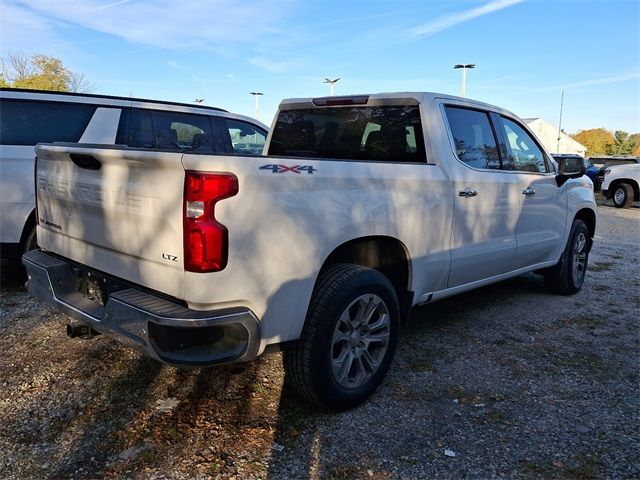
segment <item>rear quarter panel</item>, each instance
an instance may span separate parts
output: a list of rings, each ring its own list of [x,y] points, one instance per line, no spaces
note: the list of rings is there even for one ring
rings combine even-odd
[[[185,273],[185,296],[191,308],[208,309],[212,307],[246,305],[261,319],[263,345],[299,338],[315,281],[323,262],[336,247],[354,238],[373,235],[383,235],[401,239],[412,262],[412,271],[418,273],[412,276],[410,289],[426,289],[425,283],[445,283],[448,263],[448,237],[445,233],[450,220],[446,203],[444,175],[437,166],[422,164],[402,164],[317,160],[305,158],[247,157],[184,155],[183,162],[185,170],[232,172],[239,177],[239,194],[216,204],[216,219],[229,229],[229,262],[224,271],[207,274]],[[262,166],[274,164],[312,167],[314,173],[287,171],[278,174]]]

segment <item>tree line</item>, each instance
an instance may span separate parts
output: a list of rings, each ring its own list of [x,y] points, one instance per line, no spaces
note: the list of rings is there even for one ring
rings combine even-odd
[[[586,156],[616,155],[617,156],[640,156],[640,133],[630,134],[627,132],[619,130],[612,133],[604,128],[596,128],[592,129],[584,130],[570,136],[575,140],[583,145],[587,148]]]

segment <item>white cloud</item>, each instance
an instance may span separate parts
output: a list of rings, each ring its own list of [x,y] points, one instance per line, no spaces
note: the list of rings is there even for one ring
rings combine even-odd
[[[640,79],[640,72],[635,72],[633,73],[625,74],[605,77],[594,79],[575,82],[563,85],[562,87],[567,89],[585,87],[595,85],[599,85],[616,83],[631,80]],[[558,87],[553,87],[554,89],[558,89]]]
[[[521,93],[559,92],[562,90],[570,90],[598,85],[606,85],[640,79],[640,72],[632,72],[630,73],[621,73],[604,77],[592,78],[576,82],[572,82],[536,87],[531,87],[522,81],[522,77],[513,76],[507,76],[494,78],[481,82],[473,83],[475,89],[481,89],[487,91],[498,91],[502,92],[507,91]],[[582,77],[588,77],[584,73]]]
[[[133,0],[120,0],[106,5],[103,5],[96,8],[99,10],[106,9],[121,5],[127,3],[128,3]]]
[[[0,28],[0,43],[3,51],[14,50],[23,51],[30,53],[39,49],[43,45],[50,45],[57,42],[58,38],[54,32],[54,25],[28,10],[3,1],[1,7],[2,28]]]
[[[525,0],[494,0],[480,7],[462,11],[439,17],[421,25],[415,27],[410,30],[411,36],[419,38],[429,36],[440,32],[462,23],[469,21],[481,16],[507,8],[524,1]]]
[[[229,49],[236,45],[265,41],[278,35],[278,27],[286,15],[291,0],[211,0],[206,2],[191,0],[176,2],[172,0],[138,1],[134,2],[125,0],[112,2],[106,5],[96,0],[70,0],[64,2],[64,8],[60,8],[60,3],[47,0],[31,0],[19,3],[3,2],[3,11],[9,6],[13,14],[4,16],[3,25],[15,23],[14,16],[18,12],[18,21],[23,17],[29,18],[32,23],[35,17],[41,22],[62,22],[113,35],[134,43],[180,51],[189,50]]]

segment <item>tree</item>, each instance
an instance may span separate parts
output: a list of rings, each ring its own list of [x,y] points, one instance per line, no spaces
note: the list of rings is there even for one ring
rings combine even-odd
[[[38,54],[31,55],[21,52],[9,52],[7,58],[0,59],[0,86],[18,88],[44,90],[80,92],[86,93],[94,87],[82,73],[75,73],[66,68],[61,60],[50,56]]]
[[[633,146],[632,147],[631,155],[636,156],[640,156],[640,133],[636,133],[631,135],[630,135],[629,139]]]
[[[585,146],[587,149],[586,156],[602,155],[609,155],[615,142],[614,136],[607,130],[603,128],[597,128],[595,129],[583,130],[571,136],[575,140]]]
[[[611,155],[631,155],[635,145],[628,133],[624,131],[615,131],[614,136],[614,142],[611,149]]]
[[[90,82],[89,82],[84,73],[70,72],[68,87],[69,91],[73,92],[82,93],[89,93],[95,86]]]

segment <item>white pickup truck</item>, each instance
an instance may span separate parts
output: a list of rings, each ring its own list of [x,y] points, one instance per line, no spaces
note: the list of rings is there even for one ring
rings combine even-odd
[[[160,361],[180,366],[250,361],[265,352],[282,349],[288,379],[303,397],[335,411],[353,407],[371,395],[383,380],[395,351],[399,324],[410,308],[531,271],[543,274],[548,288],[562,294],[575,294],[583,284],[596,223],[594,193],[581,162],[555,162],[517,116],[508,111],[476,101],[432,93],[399,93],[283,100],[266,143],[265,156],[155,152],[126,147],[74,144],[38,145],[36,176],[38,235],[42,249],[22,257],[29,274],[28,289],[77,319],[67,327],[71,337],[108,332]]]

